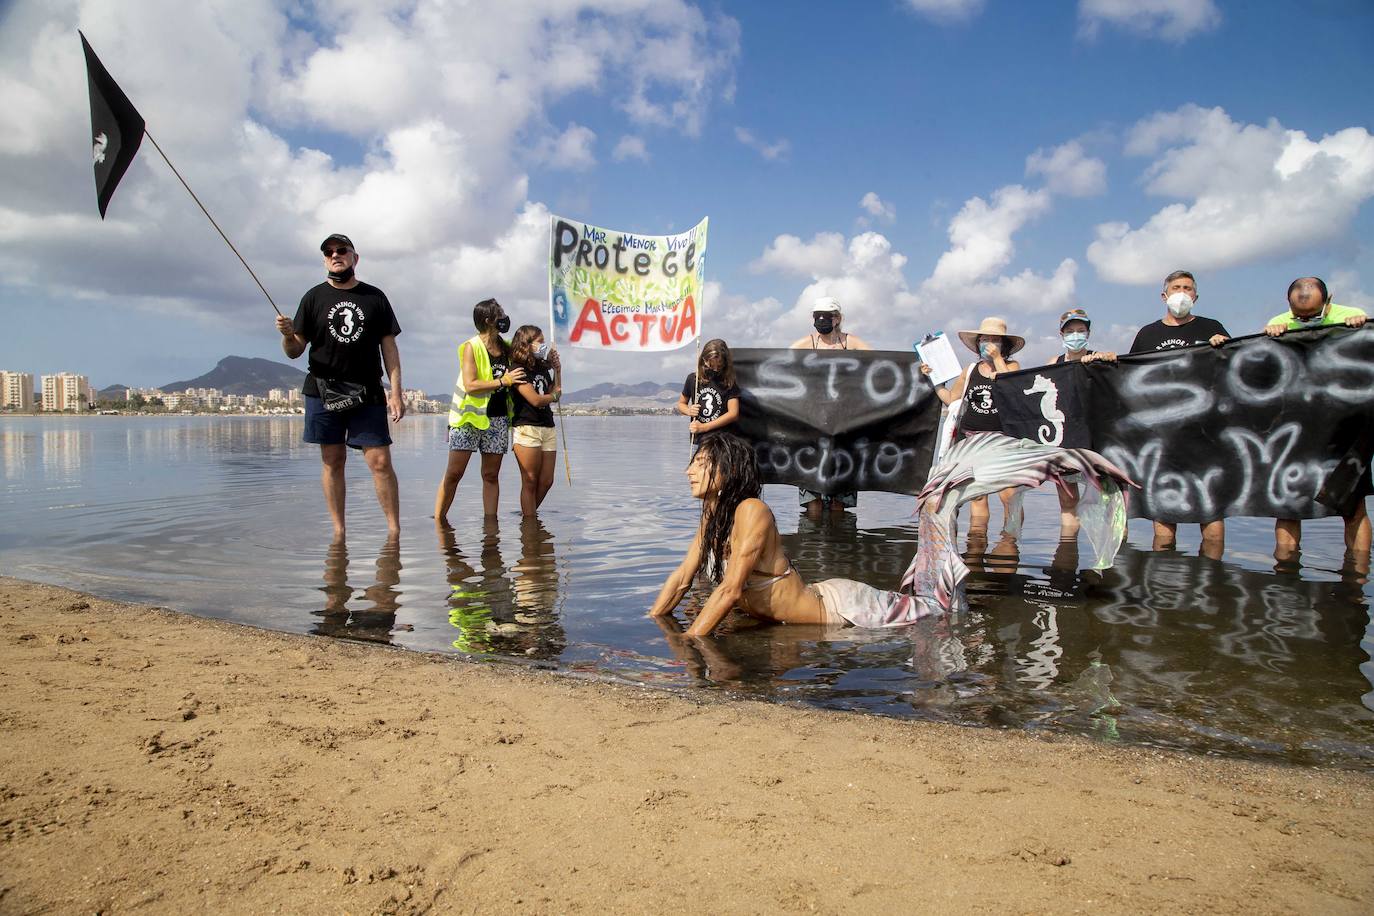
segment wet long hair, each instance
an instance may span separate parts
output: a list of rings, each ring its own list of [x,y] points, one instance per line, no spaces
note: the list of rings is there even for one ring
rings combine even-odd
[[[729,543],[736,510],[744,500],[761,496],[761,485],[753,446],[738,436],[721,432],[704,438],[696,454],[705,456],[710,465],[712,477],[710,488],[716,495],[713,503],[704,501],[700,528],[707,575],[717,584],[722,578],[729,552]]]
[[[697,372],[698,384],[710,377],[706,367],[708,357],[720,355],[722,359],[722,366],[718,380],[726,389],[736,386],[736,379],[731,352],[725,341],[721,339],[712,339],[703,346],[698,359]]]
[[[473,309],[473,323],[479,334],[485,332],[489,327],[493,327],[504,312],[503,308],[495,298],[488,298],[477,303]],[[509,359],[510,353],[510,345],[498,335],[498,339],[504,355]]]
[[[512,366],[518,366],[530,371],[537,370],[539,361],[535,354],[534,341],[544,335],[539,327],[532,325],[523,325],[517,329],[511,339],[509,360]]]

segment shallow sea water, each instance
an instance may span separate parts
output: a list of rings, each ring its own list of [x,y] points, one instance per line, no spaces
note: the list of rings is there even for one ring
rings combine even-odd
[[[1180,528],[1180,551],[1151,552],[1149,523],[1137,519],[1113,569],[1081,573],[1077,547],[1058,541],[1057,502],[1049,490],[1029,494],[1022,538],[963,541],[971,569],[969,612],[892,631],[770,626],[733,618],[719,637],[693,647],[676,645],[645,612],[692,537],[698,510],[681,475],[690,448],[678,418],[569,418],[565,424],[574,485],[562,470],[537,522],[518,515],[518,472],[512,455],[502,468],[502,512],[484,525],[475,462],[449,515],[455,530],[440,534],[429,516],[445,458],[442,416],[408,417],[393,430],[404,531],[390,544],[360,455],[350,459],[347,546],[331,546],[315,447],[300,443],[300,417],[0,418],[0,573],[273,629],[389,643],[411,649],[515,660],[582,675],[664,687],[706,687],[755,698],[967,724],[1092,735],[1103,740],[1298,763],[1374,769],[1374,639],[1368,575],[1344,567],[1340,523],[1330,519],[1307,523],[1299,563],[1275,564],[1270,520],[1230,519],[1226,554],[1218,562],[1198,555],[1196,527]],[[799,512],[794,488],[770,486],[765,492],[798,569],[807,580],[838,576],[894,588],[915,549],[914,500],[889,494],[861,494],[859,510],[813,522]],[[709,592],[703,582],[683,604],[700,604]]]

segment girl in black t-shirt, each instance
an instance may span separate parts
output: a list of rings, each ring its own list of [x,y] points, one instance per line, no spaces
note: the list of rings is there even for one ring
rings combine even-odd
[[[520,501],[522,516],[533,517],[552,486],[556,468],[556,442],[552,404],[562,395],[556,374],[559,365],[556,351],[545,351],[544,333],[536,326],[525,325],[517,329],[512,339],[510,351],[510,366],[524,369],[524,380],[511,388],[513,410],[514,450],[521,474],[522,484]]]
[[[713,339],[705,344],[700,353],[696,372],[689,374],[685,382],[676,408],[679,413],[690,418],[689,429],[694,437],[712,434],[737,422],[739,415],[739,390],[728,345],[722,339]]]

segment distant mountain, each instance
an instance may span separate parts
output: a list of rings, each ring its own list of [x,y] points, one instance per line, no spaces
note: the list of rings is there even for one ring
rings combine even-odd
[[[120,401],[124,400],[126,391],[129,386],[122,384],[116,384],[100,389],[95,393],[98,400]]]
[[[639,404],[645,402],[642,406],[657,405],[669,405],[677,402],[681,388],[670,384],[646,381],[634,384],[602,383],[563,395],[563,403],[571,405],[603,405],[614,402],[626,407],[631,403]]]
[[[215,388],[225,394],[265,396],[269,390],[274,388],[299,389],[306,373],[295,367],[265,359],[228,356],[219,361],[214,369],[200,377],[188,380],[171,382],[157,387],[166,392],[177,392],[189,388]]]

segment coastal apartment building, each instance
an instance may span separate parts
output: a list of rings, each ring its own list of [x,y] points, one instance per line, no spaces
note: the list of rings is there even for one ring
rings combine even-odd
[[[95,395],[87,376],[67,373],[59,373],[41,376],[42,396],[42,411],[83,410],[94,406]]]
[[[301,394],[299,389],[295,388],[274,388],[269,391],[267,395],[267,401],[291,404],[296,404],[303,403]]]
[[[0,370],[0,409],[27,411],[33,410],[35,400],[34,378],[32,373],[15,372]]]

